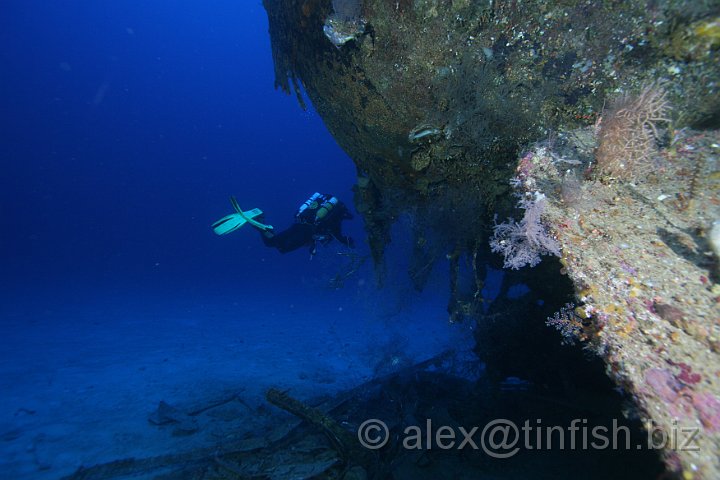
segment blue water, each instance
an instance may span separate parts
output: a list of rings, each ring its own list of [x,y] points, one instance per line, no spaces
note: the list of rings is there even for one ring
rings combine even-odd
[[[263,263],[256,236],[246,232],[227,239],[215,238],[208,226],[229,211],[228,195],[236,194],[245,208],[262,207],[279,227],[289,224],[298,205],[316,190],[332,192],[351,204],[352,163],[333,141],[315,112],[302,112],[294,98],[273,90],[274,76],[265,13],[259,3],[231,2],[177,2],[146,5],[142,2],[101,3],[86,1],[64,5],[42,2],[13,2],[4,6],[1,27],[3,140],[0,145],[4,168],[1,187],[3,268],[12,285],[70,283],[93,288],[126,285],[129,279],[136,285],[213,289],[231,282],[237,286],[260,276],[291,283],[307,266],[302,254]],[[359,220],[347,226],[354,236],[363,237]],[[271,251],[261,255],[276,259]]]
[[[291,224],[296,208],[315,191],[334,193],[352,209],[353,163],[330,136],[315,111],[302,111],[295,98],[275,91],[266,15],[259,2],[218,1],[202,2],[4,1],[0,24],[0,157],[2,164],[0,179],[0,392],[0,478],[59,478],[87,465],[133,456],[148,456],[180,449],[177,439],[147,423],[147,416],[161,400],[178,403],[234,389],[243,394],[247,403],[260,404],[266,387],[289,388],[301,398],[348,388],[372,378],[390,354],[404,365],[432,356],[450,346],[473,345],[468,327],[447,325],[447,276],[441,269],[424,294],[413,292],[402,270],[409,240],[398,231],[389,255],[389,287],[378,291],[369,261],[338,290],[328,284],[346,263],[337,244],[321,250],[312,261],[305,249],[285,255],[264,247],[257,233],[248,227],[225,237],[215,236],[209,225],[231,211],[229,195],[236,195],[243,208],[262,207],[269,222],[281,229]],[[369,255],[359,215],[343,227],[357,241],[356,255]],[[205,436],[192,437],[201,445]]]

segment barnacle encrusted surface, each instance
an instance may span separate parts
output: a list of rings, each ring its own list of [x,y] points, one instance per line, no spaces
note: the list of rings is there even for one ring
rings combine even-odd
[[[589,180],[574,186],[571,199],[566,198],[563,182],[568,170],[584,171],[593,163],[597,135],[594,128],[561,133],[552,145],[534,146],[518,163],[517,171],[522,191],[547,193],[548,197],[544,218],[562,246],[563,270],[576,286],[576,313],[583,317],[582,327],[573,331],[572,319],[559,326],[605,360],[608,374],[633,396],[648,429],[679,438],[664,450],[667,466],[689,478],[717,478],[720,466],[716,452],[720,451],[720,285],[713,269],[718,259],[713,256],[707,238],[715,219],[720,218],[720,131],[673,131],[671,143],[655,153],[656,172],[642,181],[621,183]]]

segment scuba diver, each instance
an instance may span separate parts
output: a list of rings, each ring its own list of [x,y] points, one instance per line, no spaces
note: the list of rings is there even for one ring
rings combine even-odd
[[[334,196],[326,194],[315,193],[300,206],[295,214],[295,222],[288,228],[280,232],[275,232],[274,227],[263,223],[263,212],[257,208],[246,211],[242,210],[234,197],[230,198],[235,212],[222,218],[212,225],[214,232],[219,235],[225,235],[238,229],[248,223],[260,232],[263,243],[267,246],[275,248],[283,254],[296,250],[304,246],[309,248],[311,255],[316,253],[318,245],[326,245],[334,239],[350,248],[354,248],[354,242],[351,237],[343,235],[341,228],[342,221],[354,218],[345,205]]]

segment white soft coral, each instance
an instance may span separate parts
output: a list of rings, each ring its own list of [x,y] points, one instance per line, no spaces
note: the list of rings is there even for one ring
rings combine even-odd
[[[541,261],[541,255],[551,254],[560,257],[560,246],[557,240],[551,236],[541,221],[541,215],[545,206],[545,196],[538,193],[534,199],[523,199],[517,205],[526,211],[519,223],[509,217],[507,222],[495,225],[490,244],[492,251],[504,254],[504,268],[518,269],[527,265],[534,267]]]

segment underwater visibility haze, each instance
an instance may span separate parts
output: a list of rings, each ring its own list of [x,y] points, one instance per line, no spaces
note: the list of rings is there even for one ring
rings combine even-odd
[[[10,0],[0,16],[0,159],[0,479],[397,479],[718,478],[720,442],[720,93],[720,5],[716,2],[626,2],[305,0],[137,2],[47,2]]]

